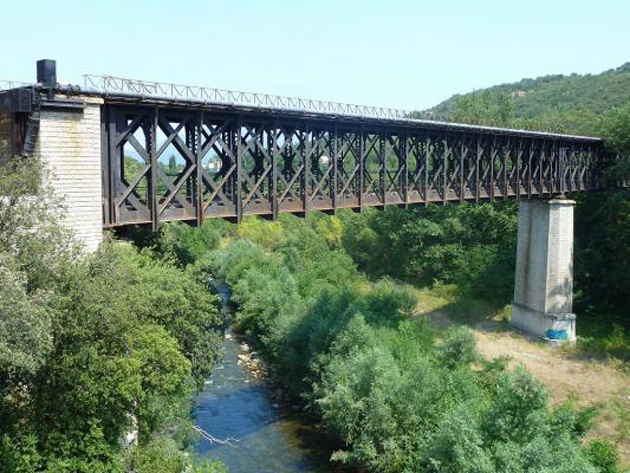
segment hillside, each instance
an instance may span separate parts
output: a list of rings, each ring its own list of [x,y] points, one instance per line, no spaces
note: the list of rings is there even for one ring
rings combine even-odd
[[[470,117],[471,102],[476,102],[479,108],[490,107],[501,108],[501,102],[508,102],[506,106],[511,119],[520,125],[524,123],[554,130],[563,129],[570,131],[586,132],[591,129],[597,115],[609,109],[626,103],[630,98],[630,61],[617,68],[608,70],[596,75],[591,74],[549,75],[533,79],[527,78],[515,83],[497,85],[465,94],[457,94],[434,107],[421,113],[422,116],[437,119],[464,121],[463,118]],[[473,113],[473,122],[476,117],[482,119]]]

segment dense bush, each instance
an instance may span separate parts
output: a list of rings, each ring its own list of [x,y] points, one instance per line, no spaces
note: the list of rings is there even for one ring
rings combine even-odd
[[[389,208],[382,212],[370,211],[360,214],[346,213],[341,214],[343,225],[343,246],[363,270],[374,275],[387,275],[419,285],[430,285],[435,281],[457,284],[461,290],[476,296],[488,298],[505,303],[511,298],[516,249],[517,205],[511,201],[503,201],[496,204],[437,206],[404,210],[396,208]]]
[[[225,242],[199,260],[194,269],[225,280],[232,288],[234,300],[239,306],[236,322],[264,354],[283,388],[312,414],[320,418],[327,431],[340,442],[341,447],[333,456],[334,460],[380,472],[595,472],[601,471],[605,453],[583,447],[581,437],[586,434],[590,412],[576,410],[567,404],[551,411],[544,388],[524,370],[506,371],[502,363],[486,362],[478,356],[472,334],[464,328],[439,336],[424,322],[410,318],[415,303],[414,292],[387,279],[372,283],[362,278],[345,252],[334,222],[326,227],[325,217],[315,216],[304,221],[284,216],[279,224],[250,219],[226,237]],[[353,225],[358,221],[341,216],[339,223]],[[331,230],[320,235],[321,227]],[[491,243],[496,236],[487,235]]]
[[[619,455],[616,450],[615,445],[608,441],[601,439],[596,439],[591,442],[588,447],[588,452],[594,465],[600,468],[601,473],[618,473]]]
[[[68,233],[57,225],[49,192],[34,185],[24,191],[38,164],[28,160],[13,160],[0,171],[0,191],[11,197],[0,199],[0,472],[124,472],[133,466],[138,471],[213,471],[210,466],[198,466],[180,450],[192,440],[189,399],[196,385],[208,375],[220,348],[221,321],[215,298],[192,271],[184,271],[167,260],[155,258],[149,250],[140,252],[128,244],[107,241],[95,255],[82,256]],[[170,469],[161,469],[168,457]],[[136,435],[138,442],[125,440]]]

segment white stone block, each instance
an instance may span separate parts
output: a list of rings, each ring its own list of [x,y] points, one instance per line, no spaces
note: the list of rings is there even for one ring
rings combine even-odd
[[[96,251],[103,239],[102,217],[101,129],[101,99],[82,98],[87,105],[82,113],[43,110],[41,113],[37,152],[51,173],[50,183],[55,193],[64,199],[65,211],[62,223],[73,230],[88,252]]]

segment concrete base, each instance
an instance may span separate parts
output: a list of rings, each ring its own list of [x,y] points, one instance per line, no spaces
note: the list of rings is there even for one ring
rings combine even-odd
[[[511,312],[511,324],[524,332],[552,343],[562,342],[566,341],[571,342],[576,342],[576,315],[572,313],[560,314],[547,314],[529,309],[513,302]],[[551,337],[566,333],[566,339],[554,338]]]
[[[513,325],[535,337],[555,341],[576,341],[576,317],[572,310],[573,266],[573,215],[574,201],[563,199],[533,199],[521,201],[519,213],[518,241],[515,285],[511,319]]]

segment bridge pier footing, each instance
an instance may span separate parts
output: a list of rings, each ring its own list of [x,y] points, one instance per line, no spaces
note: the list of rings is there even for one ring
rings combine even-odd
[[[573,214],[575,202],[561,198],[555,198],[548,200],[536,199],[520,201],[515,286],[511,317],[511,324],[535,337],[555,343],[576,340],[576,316],[572,311],[573,269]]]

